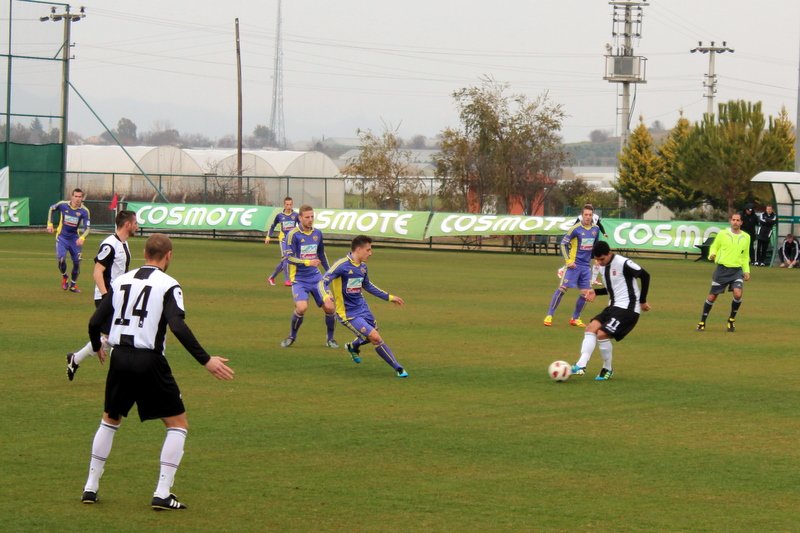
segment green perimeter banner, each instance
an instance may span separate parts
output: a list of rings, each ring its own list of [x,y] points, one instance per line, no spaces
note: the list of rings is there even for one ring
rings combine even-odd
[[[617,219],[603,219],[602,223],[608,235],[608,241],[613,248],[622,248],[697,253],[696,247],[729,225],[719,223],[676,221],[652,221]],[[481,235],[564,235],[575,223],[577,217],[550,217],[445,213],[435,213],[430,221],[426,237]]]
[[[448,213],[434,213],[429,225],[426,237],[432,237],[482,235],[507,235],[542,234],[563,235],[574,223],[576,217],[547,217],[512,215],[499,215]]]
[[[415,240],[425,240],[425,229],[430,216],[430,212],[398,211],[382,211],[330,209],[315,209],[315,227],[328,233],[350,235],[366,234],[372,236],[377,236]]]
[[[21,227],[30,225],[30,217],[29,198],[10,198],[8,199],[0,199],[0,227]]]
[[[575,222],[575,217],[548,217],[392,211],[331,209],[315,209],[315,227],[328,233],[346,235],[366,234],[373,236],[418,240],[434,237],[485,235],[563,235]],[[280,208],[263,206],[160,204],[129,202],[127,208],[136,212],[140,226],[145,228],[190,230],[265,231]],[[603,224],[612,248],[697,253],[696,247],[729,225],[719,223],[676,221],[652,221],[617,219],[603,219]],[[15,217],[24,211],[15,204]],[[24,210],[25,222],[14,225],[27,225],[27,206]],[[7,220],[11,211],[9,207],[2,212]]]
[[[160,204],[129,202],[126,209],[136,212],[139,225],[144,228],[183,230],[258,231],[264,232],[273,219],[273,213],[279,208],[264,206],[212,205],[173,204]]]
[[[202,205],[178,204],[157,204],[129,202],[126,208],[136,212],[140,226],[144,228],[183,230],[265,231],[281,208],[260,206]],[[424,239],[426,225],[430,216],[428,212],[381,211],[330,209],[315,209],[315,227],[323,231],[334,234],[353,235],[366,234],[378,236],[418,240]]]
[[[707,238],[713,237],[721,230],[730,227],[725,223],[696,222],[684,221],[653,221],[618,219],[602,219],[601,223],[608,234],[608,241],[612,248],[622,248],[642,250],[665,251],[698,253],[696,246],[703,244]]]

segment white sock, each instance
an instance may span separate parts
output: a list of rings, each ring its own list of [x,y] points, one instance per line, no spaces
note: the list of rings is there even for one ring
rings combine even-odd
[[[112,425],[102,421],[96,433],[93,441],[89,474],[84,490],[86,491],[97,492],[100,479],[103,473],[106,460],[110,453],[113,443],[114,436],[120,425]]]
[[[611,339],[603,339],[598,342],[599,349],[603,362],[603,368],[606,368],[608,370],[612,370],[612,356],[613,348],[612,344]]]
[[[91,341],[78,351],[74,353],[73,363],[78,364],[83,362],[87,357],[94,355],[95,352],[93,351]]]
[[[167,432],[161,452],[160,465],[161,463],[159,480],[155,491],[154,496],[161,498],[166,498],[170,495],[176,472],[184,453],[184,445],[187,434],[187,430],[182,428],[173,427],[167,428]]]
[[[581,348],[581,356],[576,364],[580,367],[586,367],[591,357],[597,343],[597,336],[595,333],[585,332],[583,342]]]

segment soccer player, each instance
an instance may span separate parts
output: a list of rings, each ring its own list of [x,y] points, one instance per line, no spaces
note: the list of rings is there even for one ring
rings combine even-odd
[[[750,247],[750,236],[741,229],[742,219],[740,214],[736,213],[731,216],[729,229],[722,230],[716,236],[709,250],[709,260],[714,261],[717,265],[712,277],[711,288],[703,307],[701,318],[696,327],[696,331],[705,331],[707,318],[717,297],[727,289],[733,292],[733,297],[730,314],[726,326],[726,332],[735,332],[735,319],[741,304],[743,289],[743,282],[750,279],[749,253]]]
[[[291,286],[291,282],[289,278],[288,263],[286,260],[286,236],[297,225],[298,219],[298,214],[293,211],[293,199],[287,196],[284,200],[284,209],[276,215],[272,223],[269,227],[265,239],[265,245],[268,245],[270,241],[270,234],[279,226],[278,235],[279,244],[280,246],[281,258],[272,273],[266,280],[271,286],[275,286],[275,278],[282,269],[284,273],[284,286]]]
[[[76,293],[81,292],[77,285],[77,280],[80,272],[81,250],[90,229],[90,212],[83,204],[84,193],[81,189],[77,188],[72,191],[69,201],[62,201],[50,206],[48,214],[47,233],[56,233],[56,252],[59,270],[62,277],[61,288]],[[70,277],[67,276],[66,253],[70,253],[73,266]],[[54,231],[53,216],[54,211],[59,213],[59,224]],[[83,233],[78,233],[81,223],[83,227]]]
[[[173,257],[171,240],[163,234],[155,234],[149,237],[145,245],[145,265],[121,276],[112,282],[112,295],[103,299],[89,322],[89,333],[92,344],[102,362],[107,356],[100,338],[102,327],[109,319],[113,320],[108,340],[113,352],[106,383],[104,413],[93,441],[89,473],[81,501],[89,505],[97,502],[99,482],[112,447],[114,436],[135,402],[141,422],[160,418],[167,428],[160,459],[160,475],[151,503],[153,510],[177,510],[186,508],[171,491],[175,475],[183,455],[188,422],[180,391],[165,356],[166,325],[186,350],[216,378],[222,380],[233,379],[234,371],[226,365],[227,358],[208,355],[184,321],[185,313],[182,289],[178,282],[166,273]]]
[[[568,288],[578,288],[580,292],[570,322],[572,326],[582,327],[586,326],[579,317],[586,303],[585,294],[591,288],[592,272],[591,263],[592,247],[597,240],[600,229],[592,223],[593,211],[591,204],[586,204],[582,209],[581,222],[571,227],[561,240],[561,251],[565,261],[565,270],[558,287],[554,293],[544,322],[544,326],[552,326],[553,316]]]
[[[372,254],[372,239],[364,234],[354,238],[351,243],[351,252],[345,257],[337,261],[323,276],[319,283],[320,291],[324,293],[325,305],[335,307],[337,319],[357,336],[354,341],[345,345],[355,363],[360,363],[360,346],[368,342],[372,343],[377,354],[393,368],[398,378],[407,378],[408,374],[395,358],[391,348],[385,344],[379,333],[376,321],[362,293],[362,289],[377,297],[400,306],[404,305],[404,301],[401,297],[390,294],[374,285],[369,279],[366,262]]]
[[[602,274],[605,281],[605,288],[589,289],[586,295],[587,301],[593,301],[596,295],[608,294],[610,299],[609,304],[600,314],[592,318],[584,333],[580,357],[572,369],[572,374],[583,375],[595,348],[599,347],[603,365],[595,380],[602,381],[610,380],[613,374],[612,357],[613,348],[611,338],[619,342],[633,330],[638,321],[641,311],[650,311],[650,306],[647,302],[650,278],[650,274],[633,261],[618,254],[612,253],[607,242],[599,241],[594,245],[592,253],[597,263],[602,269]],[[638,278],[640,285],[634,280]]]
[[[326,270],[330,267],[324,250],[323,235],[321,231],[313,227],[314,215],[313,207],[304,204],[299,210],[299,224],[286,236],[286,257],[289,267],[289,276],[292,286],[292,292],[295,308],[291,319],[289,336],[280,343],[283,348],[289,347],[295,342],[298,330],[302,324],[308,305],[309,295],[313,296],[317,306],[323,308],[327,330],[327,338],[326,345],[331,348],[340,348],[334,337],[335,317],[333,309],[323,305],[323,295],[318,286],[322,275],[319,269],[320,265]]]
[[[130,251],[127,240],[139,230],[136,215],[133,211],[122,210],[116,216],[115,223],[116,229],[114,233],[102,241],[97,254],[94,259],[95,263],[93,274],[93,278],[95,282],[95,308],[99,307],[100,303],[110,290],[112,281],[129,270],[130,262]],[[66,357],[66,370],[68,379],[72,382],[81,362],[95,353],[90,341],[82,348],[73,353],[68,353]],[[101,329],[102,335],[101,340],[105,345],[111,325],[110,319]]]
[[[608,235],[602,223],[600,216],[596,214],[592,214],[592,223],[597,226],[604,237],[608,238]],[[582,216],[578,216],[575,220],[574,224],[582,224]],[[585,204],[584,208],[588,207],[593,209],[592,204]]]

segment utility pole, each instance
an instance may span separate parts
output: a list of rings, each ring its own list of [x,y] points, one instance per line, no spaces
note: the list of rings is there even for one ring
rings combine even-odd
[[[798,91],[796,103],[796,111],[795,134],[795,171],[800,173],[800,131],[797,130],[800,128],[800,57],[799,55],[798,64]]]
[[[61,131],[62,155],[62,190],[66,181],[67,163],[68,129],[69,81],[69,66],[71,47],[71,23],[79,21],[85,17],[85,7],[80,7],[79,13],[71,13],[69,4],[63,4],[64,11],[57,14],[55,6],[51,7],[51,11],[49,15],[40,17],[41,22],[51,21],[55,22],[59,22],[63,21],[64,27],[64,33],[63,42],[59,51],[62,51],[62,103],[61,107],[62,125]],[[57,58],[58,52],[55,53]]]
[[[692,53],[700,52],[704,54],[709,53],[709,63],[708,72],[705,76],[703,85],[706,89],[707,107],[707,115],[714,115],[714,98],[717,91],[717,77],[715,73],[715,57],[717,53],[732,52],[735,51],[727,46],[726,41],[723,42],[721,47],[715,46],[715,42],[711,41],[709,46],[704,46],[701,40],[697,47],[689,51]]]
[[[647,0],[616,0],[608,2],[613,8],[613,15],[612,34],[614,45],[606,44],[606,65],[604,79],[614,83],[621,83],[621,106],[617,107],[617,113],[620,117],[620,152],[626,144],[630,128],[630,117],[632,112],[630,84],[645,83],[646,58],[642,56],[635,56],[633,49],[633,40],[641,38],[641,29],[643,13],[643,7],[647,6]]]
[[[237,68],[237,160],[237,174],[238,178],[237,185],[237,202],[242,203],[242,136],[243,132],[242,107],[242,87],[241,64],[240,33],[239,35],[239,20],[237,16],[235,19],[235,41]]]
[[[283,89],[282,48],[281,27],[282,23],[281,16],[281,0],[278,0],[278,9],[276,31],[275,52],[273,78],[273,90],[272,105],[270,119],[270,129],[274,134],[277,146],[282,149],[286,149],[286,144],[283,105]]]

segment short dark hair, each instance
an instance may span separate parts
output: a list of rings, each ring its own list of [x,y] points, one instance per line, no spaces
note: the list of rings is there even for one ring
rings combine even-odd
[[[146,259],[158,261],[164,258],[168,252],[172,250],[172,243],[169,237],[165,234],[155,233],[148,238],[145,244],[144,254]]]
[[[592,204],[590,203],[585,203],[582,209],[585,210],[587,209],[592,211],[593,213],[594,211],[594,209]]]
[[[351,245],[351,251],[355,251],[356,249],[364,246],[368,244],[372,244],[373,241],[371,237],[364,235],[359,235],[352,240]]]
[[[299,214],[301,215],[306,212],[309,211],[313,211],[313,207],[307,204],[303,204],[299,209]]]
[[[136,219],[136,213],[132,211],[126,210],[121,210],[116,216],[115,220],[115,224],[117,228],[121,228],[124,224],[128,222]]]
[[[289,196],[288,196],[284,198],[283,202],[285,203],[287,201],[292,201],[293,203],[293,198]]]
[[[85,194],[83,190],[79,188],[76,188],[72,190],[71,194],[79,193],[83,195],[84,194]]]
[[[597,241],[594,245],[592,249],[592,257],[598,257],[602,256],[607,255],[611,252],[608,242],[604,241]]]

